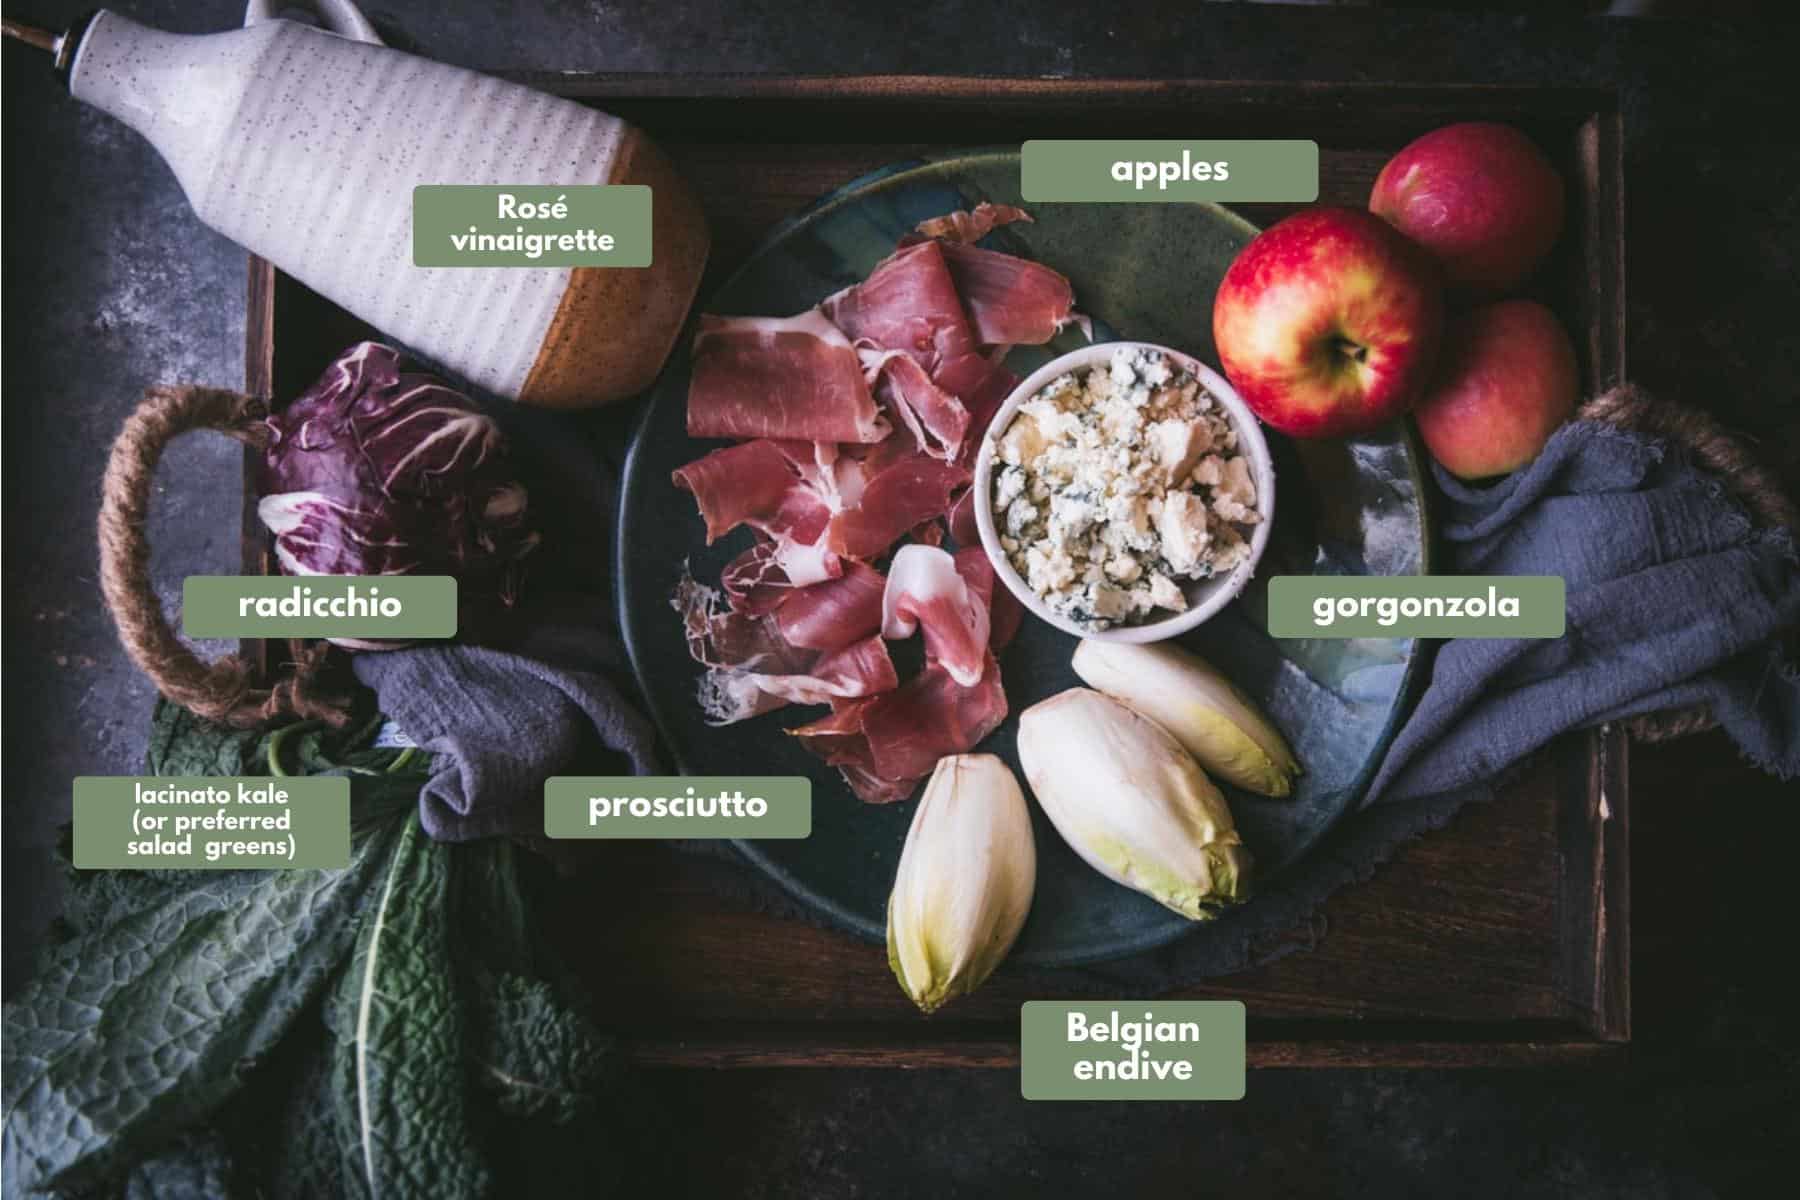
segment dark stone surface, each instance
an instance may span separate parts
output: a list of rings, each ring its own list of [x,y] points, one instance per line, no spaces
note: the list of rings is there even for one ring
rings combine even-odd
[[[1598,1071],[1546,1073],[1257,1073],[1239,1105],[1025,1105],[1011,1073],[676,1072],[642,1078],[641,1120],[653,1128],[624,1172],[673,1193],[842,1197],[1093,1194],[1706,1196],[1768,1194],[1782,1158],[1800,1143],[1800,1045],[1791,1020],[1791,848],[1800,842],[1795,789],[1756,776],[1717,735],[1637,753],[1634,831],[1638,1032],[1630,1063]],[[1618,83],[1627,111],[1631,375],[1653,389],[1704,404],[1756,434],[1793,482],[1800,473],[1795,374],[1800,358],[1800,152],[1788,6],[1716,4],[1733,22],[1616,21],[1590,16],[1215,5],[1098,6],[1055,0],[856,6],[858,14],[782,2],[528,0],[514,5],[377,1],[369,11],[396,43],[473,67],[632,71],[916,71],[1279,79]],[[30,50],[5,46],[5,578],[5,975],[10,992],[57,900],[45,851],[67,810],[71,776],[136,770],[151,692],[120,654],[95,594],[93,525],[104,447],[145,384],[181,380],[231,385],[242,380],[244,255],[193,219],[169,173],[134,133],[66,99]],[[188,575],[236,564],[237,450],[222,440],[205,438],[170,455],[151,532],[165,597]],[[119,0],[121,11],[164,28],[200,32],[231,26],[242,7],[231,0]],[[85,3],[43,0],[29,14],[45,25],[73,17]]]

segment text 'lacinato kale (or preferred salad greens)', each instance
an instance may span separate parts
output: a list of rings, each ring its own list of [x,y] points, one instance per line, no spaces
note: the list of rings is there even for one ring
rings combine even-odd
[[[520,561],[539,540],[528,520],[528,493],[515,474],[500,426],[471,400],[431,374],[409,368],[396,348],[365,340],[343,353],[308,390],[267,418],[268,439],[258,469],[259,518],[275,537],[275,556],[283,572],[292,575],[442,574],[456,577],[465,606],[492,598],[509,607],[517,592]],[[380,648],[372,643],[339,642],[351,649]]]

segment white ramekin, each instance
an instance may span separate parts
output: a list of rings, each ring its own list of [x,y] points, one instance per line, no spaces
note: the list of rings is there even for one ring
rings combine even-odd
[[[983,433],[973,479],[973,501],[982,545],[999,578],[1032,614],[1059,629],[1079,637],[1126,643],[1145,643],[1166,639],[1196,628],[1229,603],[1250,581],[1267,543],[1275,511],[1275,475],[1269,451],[1257,419],[1222,376],[1193,357],[1167,347],[1138,342],[1110,342],[1090,345],[1056,358],[1028,376],[1013,390]],[[1262,518],[1249,535],[1250,555],[1227,575],[1183,583],[1189,609],[1141,624],[1115,626],[1102,632],[1088,629],[1052,611],[1015,570],[1002,549],[992,509],[993,458],[997,433],[1007,428],[1020,405],[1060,375],[1105,363],[1121,346],[1157,351],[1194,374],[1224,409],[1238,437],[1238,451],[1249,459],[1257,496],[1256,509]]]

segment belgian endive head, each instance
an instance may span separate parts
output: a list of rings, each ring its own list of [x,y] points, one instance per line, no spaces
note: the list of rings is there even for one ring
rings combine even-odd
[[[971,992],[986,980],[1015,943],[1030,908],[1035,885],[1037,856],[1026,798],[1009,768],[996,755],[978,754],[941,758],[921,797],[903,849],[887,912],[887,940],[890,966],[901,987],[922,1011],[930,1013],[952,998]]]
[[[1239,839],[1227,802],[1185,748],[1166,730],[1129,706],[1098,692],[1076,687],[1033,706],[1022,715],[1017,737],[1021,763],[1038,802],[1066,842],[1097,871],[1195,921],[1213,916],[1217,906],[1241,901],[1247,895],[1250,855]]]
[[[1084,682],[1152,719],[1179,742],[1206,772],[1246,790],[1270,797],[1288,797],[1301,767],[1281,733],[1244,693],[1197,655],[1170,642],[1141,645],[1102,642],[1084,639],[1073,656],[1072,667]]]

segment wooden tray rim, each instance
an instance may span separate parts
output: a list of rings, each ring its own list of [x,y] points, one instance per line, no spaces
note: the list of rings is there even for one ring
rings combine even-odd
[[[1587,266],[1602,296],[1588,348],[1597,383],[1624,376],[1623,120],[1616,89],[1495,84],[1229,80],[1122,77],[1087,78],[960,75],[705,74],[512,71],[493,73],[574,98],[695,101],[747,99],[901,102],[948,106],[995,99],[1024,102],[1089,98],[1176,101],[1195,96],[1252,103],[1274,98],[1332,107],[1350,100],[1442,106],[1453,116],[1516,106],[1532,115],[1577,118],[1584,159],[1594,168],[1594,190],[1583,213]],[[1251,1036],[1248,1062],[1255,1068],[1526,1066],[1616,1061],[1631,1038],[1628,738],[1616,724],[1588,732],[1582,753],[1589,775],[1591,862],[1561,865],[1565,900],[1584,892],[1593,917],[1585,963],[1574,964],[1589,1013],[1577,1028],[1526,1026],[1520,1023],[1454,1025],[1383,1022],[1348,1031],[1331,1022],[1288,1022],[1277,1037]],[[629,1057],[643,1065],[673,1067],[761,1066],[1004,1067],[1017,1065],[1017,1041],[957,1038],[930,1040],[878,1030],[846,1034],[808,1031],[796,1036],[626,1037],[620,1043]],[[272,263],[252,255],[248,264],[245,390],[264,397],[273,393],[276,273]],[[251,457],[246,453],[241,557],[246,571],[262,572],[268,557],[255,520]],[[247,641],[242,648],[249,662],[267,664],[267,644]]]

